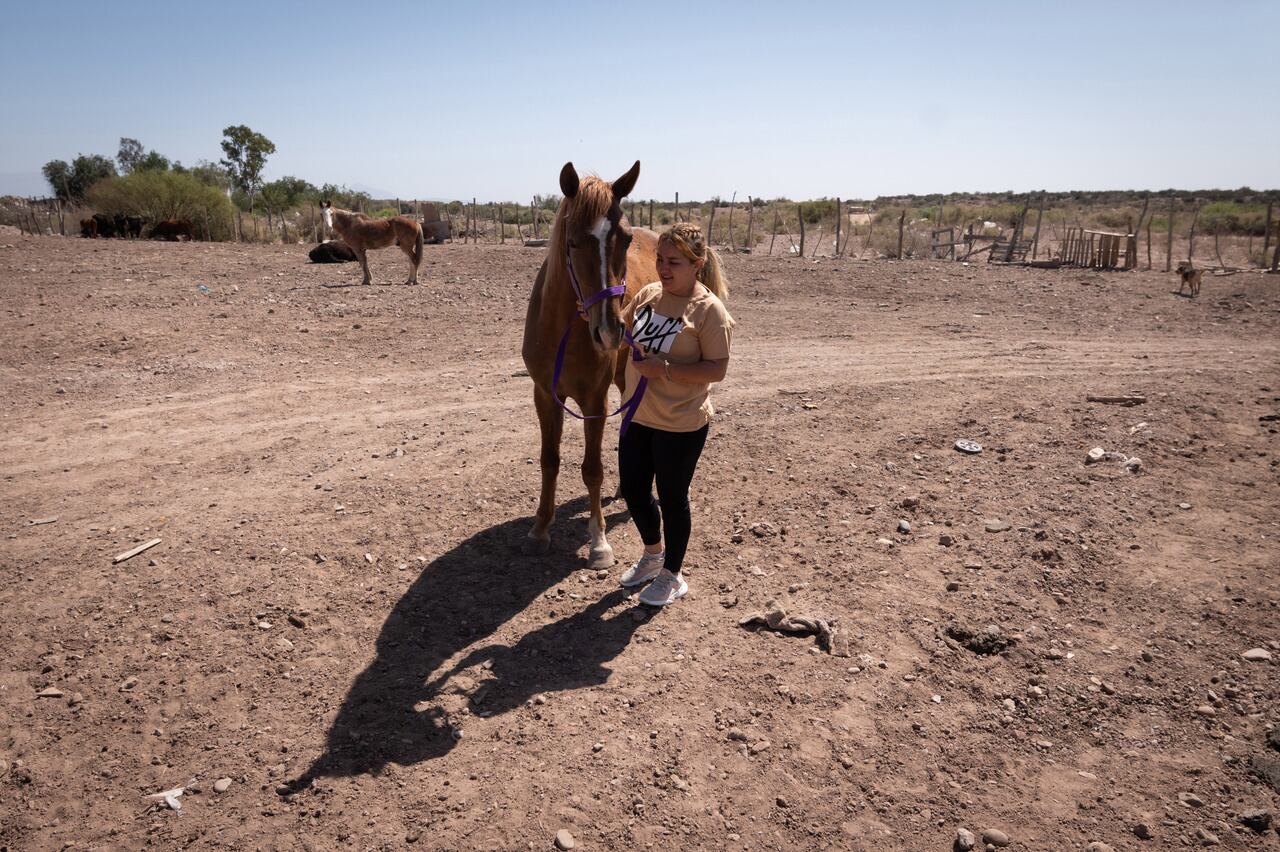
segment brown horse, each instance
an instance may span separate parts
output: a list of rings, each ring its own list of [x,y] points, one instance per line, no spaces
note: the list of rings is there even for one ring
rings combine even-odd
[[[384,248],[393,245],[398,245],[409,258],[410,272],[406,285],[417,285],[417,270],[422,260],[424,239],[421,225],[415,219],[405,216],[395,216],[388,219],[373,219],[362,214],[333,207],[326,199],[321,204],[325,224],[339,234],[344,242],[353,250],[363,269],[363,285],[371,284],[372,280],[366,254],[367,250]]]
[[[534,526],[529,535],[529,550],[545,552],[550,547],[550,527],[553,522],[564,410],[556,398],[574,400],[584,415],[585,452],[581,472],[589,493],[590,567],[605,568],[614,564],[613,552],[607,540],[601,505],[603,470],[601,451],[609,384],[613,382],[622,390],[625,369],[621,307],[643,286],[656,280],[657,235],[645,229],[632,229],[623,214],[620,201],[632,191],[639,176],[640,162],[611,184],[593,175],[580,180],[571,162],[565,165],[559,177],[564,196],[551,234],[547,256],[537,276],[529,302],[521,354],[535,385],[534,397],[541,433],[541,492]],[[565,360],[557,383],[554,379],[558,344],[568,330]],[[625,281],[624,295],[599,299],[601,292]]]

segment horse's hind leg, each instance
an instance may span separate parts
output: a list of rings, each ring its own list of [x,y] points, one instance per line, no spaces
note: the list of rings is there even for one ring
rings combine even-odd
[[[550,526],[554,519],[556,487],[560,464],[560,447],[563,425],[564,414],[549,393],[535,386],[535,402],[541,434],[541,491],[534,524],[526,544],[526,552],[548,552],[550,545]]]
[[[582,470],[583,480],[588,490],[590,543],[588,556],[589,568],[602,569],[611,567],[615,561],[614,553],[607,539],[601,503],[601,491],[603,479],[602,442],[605,422],[603,418],[584,420],[585,449]],[[587,408],[585,413],[604,413],[603,399],[598,409]]]
[[[417,275],[418,264],[415,260],[414,253],[414,247],[411,245],[407,247],[401,242],[400,247],[405,254],[409,262],[410,269],[408,278],[405,283],[407,285],[414,285],[418,284]]]

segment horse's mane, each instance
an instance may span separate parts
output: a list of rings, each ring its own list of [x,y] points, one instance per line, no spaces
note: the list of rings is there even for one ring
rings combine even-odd
[[[551,235],[549,259],[556,268],[563,268],[568,235],[571,230],[589,230],[599,219],[607,214],[613,205],[612,185],[594,174],[581,179],[577,193],[571,198],[566,196],[561,202]]]

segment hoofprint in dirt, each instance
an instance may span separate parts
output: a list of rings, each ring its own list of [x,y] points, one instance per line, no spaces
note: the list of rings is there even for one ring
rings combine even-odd
[[[689,596],[663,612],[649,613],[608,574],[587,572],[578,430],[567,429],[553,552],[539,559],[519,555],[539,487],[531,384],[519,365],[519,329],[541,251],[503,246],[427,246],[420,287],[356,287],[350,269],[306,264],[306,248],[17,238],[1,251],[1,525],[0,848],[177,848],[548,848],[562,829],[582,848],[949,849],[959,829],[1004,831],[1016,849],[1173,848],[1214,835],[1226,848],[1279,848],[1241,821],[1252,810],[1277,812],[1278,488],[1275,440],[1280,390],[1276,281],[1255,274],[1207,279],[1199,300],[1179,299],[1172,275],[1041,271],[941,263],[727,257],[737,328],[731,374],[712,394],[720,411],[695,484]],[[814,639],[737,626],[773,599],[790,613],[831,621],[851,643],[847,659],[817,649]],[[618,558],[632,560],[641,547],[620,503],[607,509]],[[1146,397],[1134,407],[1086,402],[1087,395]],[[158,537],[160,545],[113,565],[114,557]],[[975,456],[953,449],[962,437],[984,446]]]

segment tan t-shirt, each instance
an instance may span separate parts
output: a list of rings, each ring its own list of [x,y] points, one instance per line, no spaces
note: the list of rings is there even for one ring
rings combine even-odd
[[[735,323],[722,301],[701,283],[696,283],[693,293],[687,297],[677,297],[664,292],[660,281],[641,288],[624,312],[622,318],[636,342],[649,353],[673,364],[690,364],[705,360],[718,360],[730,357],[731,332]],[[667,380],[664,375],[648,380],[646,391],[634,417],[634,421],[653,428],[675,432],[696,431],[708,423],[714,412],[709,396],[709,384],[692,384]],[[625,399],[630,399],[641,376],[628,357]]]

